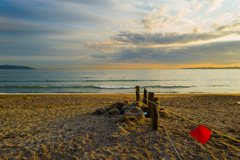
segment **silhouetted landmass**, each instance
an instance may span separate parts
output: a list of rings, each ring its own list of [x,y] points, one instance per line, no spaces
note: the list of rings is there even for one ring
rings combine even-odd
[[[0,65],[0,69],[35,69],[30,67],[25,66],[21,66],[9,65]]]
[[[240,69],[240,67],[234,66],[236,67],[204,67],[190,68],[180,68],[183,69]]]

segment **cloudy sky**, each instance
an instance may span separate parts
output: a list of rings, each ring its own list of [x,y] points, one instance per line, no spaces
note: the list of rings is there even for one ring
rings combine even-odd
[[[0,0],[0,65],[6,64],[31,66],[37,68],[156,68],[208,67],[240,66],[240,1],[232,0]]]

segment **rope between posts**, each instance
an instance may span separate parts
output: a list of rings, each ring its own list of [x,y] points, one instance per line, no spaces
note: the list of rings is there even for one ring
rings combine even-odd
[[[181,157],[175,147],[166,129],[165,128],[165,127],[162,121],[158,111],[158,109],[156,106],[156,111],[159,117],[161,123],[163,127],[170,142],[170,143],[178,156],[179,159],[182,160]]]
[[[226,135],[217,131],[206,126],[203,127],[205,127],[212,131],[213,132],[217,133],[218,134],[228,138],[232,140],[240,143],[240,140],[238,140],[232,137]],[[177,114],[173,112],[169,111],[164,108],[164,109],[170,113],[186,120],[192,123],[194,123],[200,126],[204,126],[202,124],[198,123],[187,118]],[[151,101],[141,96],[142,95],[138,92],[140,94],[140,98],[141,97],[149,102],[153,103],[155,103]],[[160,105],[156,105],[156,106],[161,107]]]

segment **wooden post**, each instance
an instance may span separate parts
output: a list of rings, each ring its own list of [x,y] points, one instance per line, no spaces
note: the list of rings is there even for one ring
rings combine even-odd
[[[149,92],[148,97],[148,105],[147,113],[147,117],[151,117],[151,102],[149,102],[150,101],[151,101],[153,97],[154,99],[154,93],[153,92]]]
[[[136,101],[140,101],[140,86],[136,86]]]
[[[147,97],[147,91],[145,87],[144,90],[144,96],[143,103],[147,105],[147,99],[146,101]]]
[[[156,105],[159,105],[159,98],[153,98],[152,101],[153,102],[152,107],[152,130],[157,130],[158,128],[158,122],[159,118],[157,112],[158,112],[157,108],[158,110],[158,106]]]

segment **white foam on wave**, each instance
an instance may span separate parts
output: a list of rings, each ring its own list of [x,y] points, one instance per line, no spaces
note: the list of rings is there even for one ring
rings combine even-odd
[[[105,89],[132,89],[136,87],[128,86],[95,86],[96,88]]]

